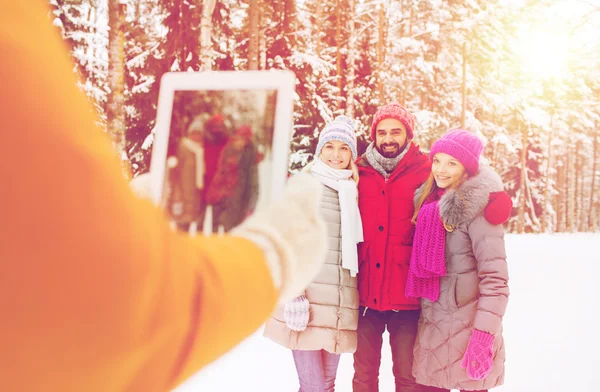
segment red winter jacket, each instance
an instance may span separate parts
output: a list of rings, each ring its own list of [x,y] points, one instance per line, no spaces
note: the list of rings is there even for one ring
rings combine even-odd
[[[357,162],[360,178],[358,187],[359,195],[359,206],[363,224],[364,242],[359,244],[359,267],[358,282],[360,305],[378,310],[407,310],[420,308],[419,300],[405,298],[405,287],[411,254],[414,231],[415,226],[411,222],[414,209],[413,197],[416,189],[425,182],[430,173],[430,162],[427,156],[420,151],[419,147],[411,143],[407,152],[387,180],[370,166],[365,156],[361,157]]]

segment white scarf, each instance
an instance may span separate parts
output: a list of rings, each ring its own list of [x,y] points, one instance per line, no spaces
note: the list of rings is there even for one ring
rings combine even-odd
[[[196,165],[195,180],[196,188],[201,189],[204,187],[203,181],[204,179],[204,173],[205,169],[204,164],[204,151],[203,146],[199,143],[192,140],[188,138],[183,138],[183,145],[189,149],[195,156]]]
[[[312,175],[318,179],[325,185],[338,191],[339,197],[341,224],[342,260],[342,266],[350,271],[352,277],[358,273],[358,263],[357,244],[363,241],[363,237],[362,222],[358,206],[357,199],[358,192],[356,182],[351,179],[352,171],[348,170],[333,169],[326,164],[320,159],[316,158],[310,170]]]

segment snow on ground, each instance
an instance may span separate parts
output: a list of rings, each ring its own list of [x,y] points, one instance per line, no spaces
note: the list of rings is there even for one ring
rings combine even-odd
[[[504,321],[504,331],[507,353],[505,385],[492,392],[600,392],[600,383],[596,380],[600,372],[600,234],[563,234],[557,235],[506,235],[511,295]],[[197,374],[174,392],[222,391],[293,392],[299,389],[291,352],[262,337],[259,330],[224,357]],[[390,349],[385,335],[380,378],[380,392],[394,392]],[[350,392],[353,373],[352,355],[346,354],[341,358],[336,385],[337,392]]]

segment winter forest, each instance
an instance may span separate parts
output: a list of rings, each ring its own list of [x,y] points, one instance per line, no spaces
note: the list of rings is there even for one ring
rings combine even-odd
[[[512,233],[600,231],[600,1],[564,0],[335,0],[49,0],[53,11],[49,16],[71,50],[80,84],[99,114],[101,125],[109,133],[130,177],[148,171],[161,74],[172,71],[291,69],[297,76],[290,172],[296,171],[310,160],[320,128],[337,114],[345,114],[357,119],[360,153],[366,149],[371,118],[379,106],[396,100],[416,114],[415,141],[425,150],[448,129],[461,126],[479,133],[487,142],[484,155],[494,169],[501,174],[514,204],[513,215],[506,227]]]

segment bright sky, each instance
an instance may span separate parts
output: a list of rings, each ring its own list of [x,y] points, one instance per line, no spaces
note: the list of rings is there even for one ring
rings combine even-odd
[[[594,51],[600,41],[598,31],[600,20],[600,0],[583,1],[579,0],[557,0],[541,14],[532,15],[532,19],[520,25],[514,45],[519,67],[527,78],[536,79],[559,79],[569,73],[569,63],[581,57],[582,53],[585,55]],[[517,6],[523,5],[524,0],[501,0],[505,3]]]

